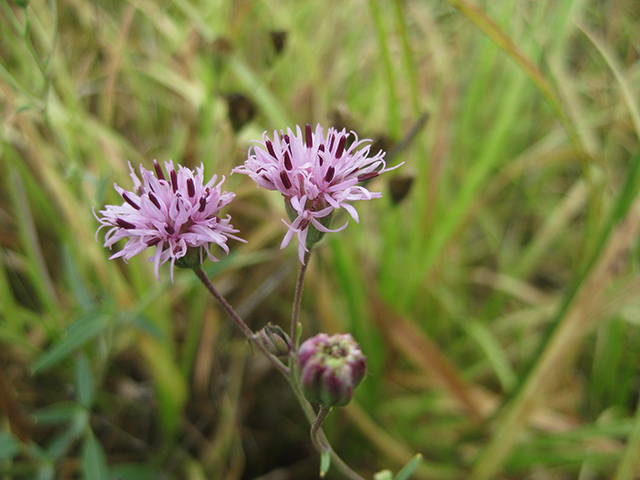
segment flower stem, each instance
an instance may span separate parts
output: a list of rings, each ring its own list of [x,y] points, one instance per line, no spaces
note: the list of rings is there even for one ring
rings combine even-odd
[[[349,467],[332,448],[322,428],[322,424],[326,418],[331,408],[321,406],[317,417],[311,404],[304,396],[301,385],[299,381],[297,369],[295,362],[299,345],[299,340],[297,332],[304,280],[306,271],[311,255],[311,246],[305,254],[304,262],[301,266],[297,280],[292,312],[291,331],[291,338],[293,346],[289,359],[289,381],[296,397],[311,426],[311,438],[315,447],[320,453],[329,452],[334,466],[339,470],[350,480],[366,480]]]
[[[300,384],[298,378],[294,359],[290,358],[290,371],[289,380],[298,401],[307,419],[312,426],[312,440],[316,449],[321,453],[329,452],[333,465],[339,470],[350,480],[366,480],[361,476],[350,468],[332,448],[321,426],[329,410],[329,408],[319,424],[318,422],[322,411],[323,405],[317,416],[310,402],[305,398]]]
[[[304,257],[304,262],[301,266],[298,276],[296,286],[292,311],[291,329],[291,333],[290,337],[293,343],[292,356],[295,358],[298,349],[299,343],[297,332],[302,294],[305,275],[311,254],[311,248],[310,246]]]
[[[331,407],[327,407],[321,404],[316,418],[311,427],[310,433],[312,441],[314,445],[318,451],[323,452],[330,450],[330,447],[325,443],[321,443],[319,438],[319,434],[321,431],[322,424],[323,424],[331,410]]]
[[[257,337],[221,294],[216,290],[204,271],[201,266],[193,269],[195,274],[228,314],[241,330],[248,340],[252,342],[274,365],[283,375],[289,377],[289,368],[282,363],[278,358],[266,350],[265,346],[261,342],[257,341]]]

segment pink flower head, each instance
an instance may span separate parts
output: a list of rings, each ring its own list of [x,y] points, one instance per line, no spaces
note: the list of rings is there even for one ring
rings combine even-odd
[[[154,262],[155,277],[159,280],[159,266],[171,259],[171,278],[173,282],[173,271],[176,261],[186,263],[185,256],[189,251],[199,253],[199,266],[203,259],[203,249],[212,261],[217,261],[210,251],[210,243],[218,244],[228,255],[227,237],[245,241],[232,234],[239,232],[231,226],[229,214],[224,220],[218,217],[220,209],[231,202],[235,195],[231,192],[221,192],[224,177],[216,186],[217,175],[204,185],[202,164],[193,171],[178,164],[177,172],[172,161],[164,163],[169,178],[167,180],[159,164],[154,160],[155,173],[140,166],[141,182],[129,162],[130,173],[134,186],[133,191],[126,191],[114,183],[114,187],[124,200],[122,206],[108,205],[99,212],[103,217],[95,216],[101,224],[96,235],[104,227],[111,227],[106,234],[104,246],[110,248],[121,239],[128,239],[123,249],[111,256],[110,259],[121,257],[126,261],[149,247],[156,247],[154,255],[148,259]]]
[[[330,127],[325,138],[321,125],[317,125],[314,134],[307,123],[303,136],[300,126],[296,126],[296,134],[289,128],[287,134],[274,132],[273,141],[264,132],[263,140],[249,150],[249,156],[243,165],[231,171],[249,175],[258,185],[270,190],[277,190],[283,195],[291,223],[284,222],[289,229],[282,242],[281,249],[288,245],[295,233],[298,238],[298,254],[302,264],[308,246],[318,241],[324,233],[339,231],[345,228],[348,222],[336,230],[328,229],[334,209],[344,208],[357,223],[359,219],[357,212],[349,202],[381,197],[381,192],[372,192],[357,184],[397,167],[387,168],[382,150],[369,158],[370,149],[369,140],[359,140],[355,132],[338,131]],[[353,134],[353,142],[347,147],[348,139]]]

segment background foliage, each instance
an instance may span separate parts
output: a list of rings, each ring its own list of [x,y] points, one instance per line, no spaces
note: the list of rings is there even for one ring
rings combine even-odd
[[[169,160],[223,175],[244,161],[251,141],[270,131],[308,122],[354,129],[405,166],[369,184],[385,198],[357,206],[362,222],[325,239],[311,260],[303,304],[304,335],[351,331],[368,356],[370,372],[350,405],[332,413],[327,430],[336,450],[365,477],[385,467],[395,471],[418,451],[425,457],[414,479],[633,479],[640,475],[640,386],[639,163],[640,8],[636,0],[447,1],[317,0],[153,1],[1,0],[0,27],[0,414],[0,478],[185,479],[317,478],[319,461],[309,442],[307,426],[283,380],[250,348],[189,272],[178,272],[172,285],[165,268],[159,284],[143,254],[126,265],[96,243],[92,208],[119,201],[112,182],[129,187],[128,165]],[[224,185],[239,195],[229,209],[247,244],[232,244],[232,254],[206,271],[255,330],[270,321],[287,326],[297,263],[295,247],[279,251],[284,208],[278,195],[259,190],[245,177],[234,175]]]

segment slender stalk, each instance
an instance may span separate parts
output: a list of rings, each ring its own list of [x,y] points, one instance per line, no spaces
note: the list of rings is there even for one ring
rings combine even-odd
[[[311,404],[304,396],[301,385],[299,381],[297,369],[295,362],[299,345],[299,341],[297,331],[305,275],[311,254],[311,246],[304,256],[304,263],[300,268],[297,280],[292,311],[291,332],[291,338],[293,346],[289,359],[289,381],[296,397],[306,417],[311,425],[311,438],[315,447],[320,453],[329,452],[333,465],[345,475],[349,480],[366,480],[349,467],[332,448],[322,428],[322,424],[330,410],[322,405],[317,416]]]
[[[351,480],[366,480],[356,472],[350,468],[332,448],[320,424],[317,427],[315,433],[315,440],[312,432],[312,438],[314,445],[320,453],[329,452],[333,465],[345,475],[345,477]],[[301,386],[298,380],[294,359],[290,358],[290,374],[289,379],[296,397],[307,419],[312,426],[315,424],[318,418],[310,402],[306,400],[302,391]]]
[[[257,337],[221,294],[216,289],[206,275],[201,266],[193,269],[195,274],[228,314],[241,330],[248,340],[252,341],[255,346],[266,356],[283,375],[289,377],[290,372],[288,367],[284,365],[281,361],[267,350],[261,342],[257,341]]]
[[[304,259],[304,264],[301,265],[297,280],[292,311],[291,330],[290,336],[293,345],[292,354],[294,358],[297,354],[299,343],[297,332],[297,329],[299,321],[299,315],[303,289],[304,279],[311,254],[311,246],[305,254]]]
[[[319,438],[319,433],[320,435],[322,425],[326,419],[332,408],[321,405],[316,418],[311,427],[310,435],[313,443],[315,447],[318,451],[323,452],[327,451],[331,448],[325,443],[322,443]]]

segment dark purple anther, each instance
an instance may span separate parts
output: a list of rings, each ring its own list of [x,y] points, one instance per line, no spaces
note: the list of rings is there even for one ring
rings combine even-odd
[[[282,179],[283,184],[286,189],[290,189],[292,185],[290,180],[286,172],[282,171],[280,175],[281,181]]]
[[[195,194],[195,188],[194,183],[192,178],[188,178],[187,181],[187,190],[189,198],[192,198]]]
[[[121,227],[125,229],[135,229],[135,225],[120,218],[117,218],[116,220],[116,224]]]
[[[365,174],[363,174],[357,177],[358,182],[362,182],[376,177],[379,175],[379,172],[375,171],[374,172],[370,172]]]
[[[334,139],[335,141],[335,136],[332,134],[330,134],[328,140],[328,147],[329,151],[331,151],[333,147]]]
[[[178,187],[177,172],[176,174],[175,170],[172,170],[170,174],[171,174],[171,183],[174,194],[177,191]]]
[[[307,148],[311,148],[313,146],[313,142],[312,137],[311,128],[309,124],[306,124],[305,131],[306,140],[306,144]]]
[[[135,209],[138,210],[140,210],[140,206],[135,203],[131,198],[129,198],[127,194],[123,192],[121,195],[123,199]]]
[[[325,181],[330,183],[333,178],[335,173],[335,168],[332,166],[330,166],[327,170],[325,177]]]
[[[200,213],[204,212],[207,203],[206,198],[204,196],[200,199],[199,204],[200,205],[198,210]]]
[[[165,224],[165,231],[170,235],[171,235],[175,234],[175,230],[171,225],[167,224],[166,226]]]
[[[161,210],[161,206],[157,198],[151,193],[148,194],[149,200],[159,209],[157,210]]]
[[[275,159],[277,158],[274,151],[272,143],[269,139],[265,143],[267,149],[270,155]]]
[[[293,167],[292,164],[290,156],[288,151],[285,151],[284,154],[284,164],[285,168],[289,171],[291,171]]]
[[[165,180],[165,177],[163,172],[160,166],[156,160],[154,160],[154,168],[157,176],[159,180]]]
[[[346,141],[346,136],[341,136],[337,149],[336,154],[336,158],[341,158],[344,152],[344,149]]]

